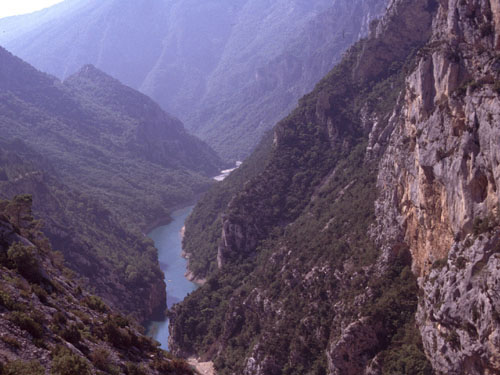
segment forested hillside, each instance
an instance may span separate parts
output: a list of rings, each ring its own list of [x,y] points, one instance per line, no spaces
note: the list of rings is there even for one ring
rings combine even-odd
[[[0,197],[14,197],[19,194],[29,192],[33,198],[33,208],[36,215],[44,218],[40,223],[41,228],[50,240],[53,247],[64,254],[67,265],[76,272],[77,276],[86,287],[92,289],[117,309],[130,314],[142,320],[149,316],[162,316],[166,300],[164,278],[158,266],[157,254],[153,244],[140,234],[127,229],[118,221],[113,213],[102,205],[98,199],[87,192],[73,189],[62,183],[55,169],[47,159],[32,150],[21,141],[17,140],[12,142],[0,141]]]
[[[41,222],[33,217],[31,210],[31,195],[20,195],[9,201],[0,199],[0,331],[0,375],[81,375],[104,374],[147,375],[172,374],[185,375],[194,374],[188,364],[158,349],[152,340],[144,336],[142,329],[135,321],[113,310],[98,297],[87,292],[73,277],[73,272],[66,268],[61,253],[53,251],[48,240],[41,231]]]
[[[310,93],[302,98],[293,113],[278,123],[273,132],[241,168],[204,196],[187,222],[185,244],[195,276],[208,279],[206,284],[173,309],[171,346],[176,354],[194,354],[214,361],[219,374],[494,374],[499,372],[496,343],[499,336],[497,271],[498,267],[498,151],[500,3],[496,1],[472,1],[394,0],[369,37],[353,46],[335,68]]]
[[[140,227],[168,212],[168,208],[193,198],[195,194],[207,186],[208,177],[217,173],[220,163],[216,155],[205,144],[186,133],[179,121],[169,116],[147,97],[123,85],[88,65],[63,83],[53,77],[40,73],[5,50],[1,50],[0,87],[2,96],[1,127],[3,138],[10,139],[20,138],[53,162],[55,167],[73,186],[84,187],[96,195],[106,196],[104,203],[120,212],[126,221],[129,212],[135,212],[134,219],[129,221]]]
[[[166,313],[170,321],[169,348],[174,355],[215,366],[218,375],[494,375],[500,373],[500,95],[500,0],[232,0],[67,0],[60,5],[30,15],[0,20],[0,39],[64,80],[42,73],[0,47],[0,332],[0,375],[23,373],[54,375],[91,374],[159,375],[192,373],[186,363],[158,350],[155,344],[143,337],[135,319],[164,318],[165,288],[156,250],[142,232],[168,220],[168,213],[201,197],[186,222],[182,247],[189,262],[189,276],[201,285]],[[181,122],[163,111],[161,104],[188,121],[190,129],[203,136],[228,162],[251,154],[237,170],[219,184],[210,179],[224,164],[210,147],[185,131]],[[125,83],[162,100],[160,105],[102,71],[124,77]]]
[[[165,305],[165,285],[158,264],[156,250],[140,231],[161,221],[168,222],[168,214],[178,205],[191,203],[198,194],[210,185],[210,176],[215,175],[221,165],[217,156],[206,144],[187,134],[180,122],[166,114],[149,98],[125,86],[91,66],[85,66],[80,72],[63,82],[44,74],[2,49],[0,53],[0,119],[1,139],[0,166],[1,170],[0,196],[7,198],[26,193],[33,194],[35,213],[46,222],[44,229],[56,248],[65,254],[69,265],[82,277],[84,282],[120,310],[137,316],[142,321],[153,315],[162,313]]]
[[[48,9],[28,15],[0,19],[0,43],[41,70],[64,79],[89,63],[152,97],[166,110],[180,118],[192,132],[208,142],[224,159],[232,161],[246,157],[258,143],[262,135],[295,106],[298,98],[313,88],[314,84],[332,67],[347,47],[367,33],[370,21],[384,10],[387,0],[315,0],[311,1],[223,0],[174,0],[68,0]]]
[[[425,0],[418,3],[402,1],[396,5],[400,15],[412,12],[412,20],[402,16],[387,16],[371,38],[352,47],[339,65],[329,73],[289,116],[276,125],[273,136],[236,172],[202,199],[187,224],[185,242],[192,263],[208,280],[206,284],[173,309],[171,343],[175,353],[183,355],[192,352],[214,359],[219,374],[360,374],[376,356],[384,373],[430,374],[431,368],[425,357],[414,318],[417,307],[417,282],[411,271],[411,254],[404,247],[391,254],[383,251],[373,232],[376,222],[375,201],[377,197],[377,156],[367,154],[371,125],[376,122],[382,128],[388,124],[407,75],[415,65],[416,51],[427,41],[433,8]],[[205,264],[199,265],[193,260],[206,258]]]

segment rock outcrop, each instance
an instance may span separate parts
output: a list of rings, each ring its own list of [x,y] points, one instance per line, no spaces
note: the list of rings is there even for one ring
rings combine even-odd
[[[265,162],[256,157],[226,180],[240,186],[221,216],[222,234],[218,255],[220,270],[211,274],[206,287],[196,292],[174,311],[172,349],[190,348],[213,359],[221,374],[371,374],[496,374],[500,373],[498,268],[500,243],[499,193],[500,95],[499,3],[495,0],[462,1],[458,0],[394,0],[389,3],[386,15],[374,26],[370,37],[351,48],[340,65],[327,75],[290,116],[277,123]],[[185,323],[209,333],[213,339],[200,341],[196,333],[180,337],[178,327]],[[195,317],[187,309],[212,310],[225,317],[221,323],[207,313]],[[222,307],[213,301],[226,300]]]
[[[431,40],[419,52],[415,68],[406,79],[406,88],[391,124],[392,133],[388,147],[381,161],[378,182],[380,193],[377,203],[378,213],[383,230],[397,231],[412,253],[413,270],[419,277],[419,285],[423,292],[419,302],[418,322],[426,352],[435,370],[441,374],[492,374],[500,372],[498,350],[498,287],[494,281],[498,276],[496,268],[498,245],[499,172],[500,112],[499,80],[500,57],[498,45],[499,27],[498,1],[440,1],[433,23]]]
[[[31,214],[31,195],[22,195],[10,201],[0,200],[0,291],[0,373],[5,374],[27,374],[31,375],[62,374],[90,375],[108,373],[156,375],[165,374],[192,375],[193,371],[185,361],[177,359],[159,349],[154,341],[144,335],[142,326],[130,316],[126,317],[113,310],[99,298],[85,290],[83,286],[73,279],[73,272],[64,267],[61,254],[53,251],[48,240],[40,231],[40,223]]]

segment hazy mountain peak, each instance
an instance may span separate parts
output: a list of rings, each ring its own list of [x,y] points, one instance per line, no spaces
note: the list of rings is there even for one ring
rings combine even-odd
[[[66,78],[63,82],[68,85],[75,86],[83,83],[84,82],[96,84],[105,88],[112,90],[118,88],[126,88],[130,90],[130,91],[134,91],[136,95],[143,95],[128,87],[123,84],[117,79],[99,69],[92,64],[87,64],[83,66],[75,73]]]
[[[112,79],[115,81],[118,81],[109,75],[97,68],[92,64],[86,64],[77,72],[74,75],[82,77],[94,79],[96,78],[105,79],[107,80]]]
[[[19,58],[6,49],[0,46],[0,88],[9,89],[18,88],[18,84],[21,82],[26,82],[36,77],[31,83],[31,90],[38,84],[46,84],[57,80],[56,78],[39,72],[32,66]],[[29,87],[25,88],[29,90]]]
[[[0,20],[0,41],[20,57],[34,64],[39,69],[64,79],[78,70],[85,63],[90,63],[154,99],[167,111],[182,119],[187,128],[210,144],[227,159],[240,159],[248,155],[264,132],[291,110],[300,96],[311,90],[316,82],[331,68],[342,52],[363,33],[370,21],[382,12],[387,0],[293,0],[272,2],[260,0],[179,0],[173,1],[71,0],[34,15],[29,15],[10,20]]]

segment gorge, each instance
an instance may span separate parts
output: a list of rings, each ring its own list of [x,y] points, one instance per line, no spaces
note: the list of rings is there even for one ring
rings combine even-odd
[[[500,371],[498,351],[499,326],[497,273],[498,251],[498,172],[499,50],[499,1],[421,0],[395,0],[390,2],[385,15],[373,28],[370,36],[351,47],[339,65],[323,78],[290,115],[282,120],[234,174],[204,196],[195,208],[186,225],[186,250],[197,263],[192,265],[196,276],[207,278],[207,283],[173,308],[171,350],[178,355],[196,355],[214,360],[218,373],[254,375],[285,374],[496,374]]]
[[[65,78],[52,78],[0,47],[0,375],[30,374],[37,375],[190,375],[200,371],[228,375],[498,375],[500,369],[500,0],[207,0],[67,0],[59,6],[31,15],[0,20],[5,39],[21,53]],[[187,128],[204,138],[210,146],[189,133],[181,121],[164,111],[162,105],[187,118]],[[100,69],[104,66],[127,78],[130,88]],[[148,333],[160,342],[147,338],[142,324],[153,321]],[[135,89],[163,99],[160,105]]]
[[[169,224],[155,228],[148,235],[154,242],[155,246],[158,250],[159,265],[164,274],[166,284],[167,302],[167,308],[171,308],[174,304],[182,301],[188,294],[196,289],[196,285],[185,277],[187,262],[182,256],[182,231],[187,217],[191,212],[194,206],[189,206],[176,211],[171,214],[172,220]],[[160,343],[163,349],[168,350],[168,342],[169,334],[168,330],[169,320],[167,319],[160,321],[155,321],[150,323],[148,329],[148,335],[152,337]]]

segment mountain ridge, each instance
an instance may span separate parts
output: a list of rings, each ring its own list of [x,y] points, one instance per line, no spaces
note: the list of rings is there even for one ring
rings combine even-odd
[[[168,220],[170,212],[181,202],[189,203],[212,183],[211,178],[222,164],[214,152],[205,144],[187,133],[180,122],[162,111],[151,99],[125,86],[106,74],[88,66],[78,74],[63,82],[51,76],[41,73],[4,49],[0,49],[0,127],[2,134],[0,141],[0,168],[2,172],[0,183],[0,196],[9,200],[20,194],[33,194],[35,214],[46,222],[44,230],[56,249],[64,253],[68,263],[87,288],[92,288],[115,309],[133,315],[142,322],[150,318],[163,316],[166,298],[163,277],[158,265],[156,250],[151,242],[145,238],[141,230],[160,220]]]
[[[302,1],[268,3],[263,0],[252,0],[195,2],[186,0],[177,0],[172,2],[147,0],[120,2],[108,0],[86,2],[74,1],[57,5],[40,15],[41,22],[35,15],[0,21],[0,30],[4,27],[5,33],[0,33],[0,42],[39,68],[64,79],[86,63],[91,63],[155,99],[169,112],[182,119],[188,129],[208,142],[228,162],[245,158],[257,144],[262,134],[292,109],[299,97],[307,92],[333,65],[347,47],[368,31],[369,22],[383,11],[386,0],[357,0],[353,2],[344,0],[316,0],[307,3]],[[26,31],[19,29],[19,23],[24,23]]]
[[[207,283],[175,308],[171,315],[171,347],[179,356],[193,353],[212,360],[220,374],[421,374],[495,374],[499,372],[496,344],[499,336],[498,309],[498,242],[497,137],[500,102],[499,77],[500,3],[496,0],[483,2],[390,0],[385,16],[373,26],[371,36],[352,46],[338,65],[299,104],[292,114],[276,124],[274,130],[247,162],[203,197],[187,222],[184,244],[195,277],[206,277]]]

